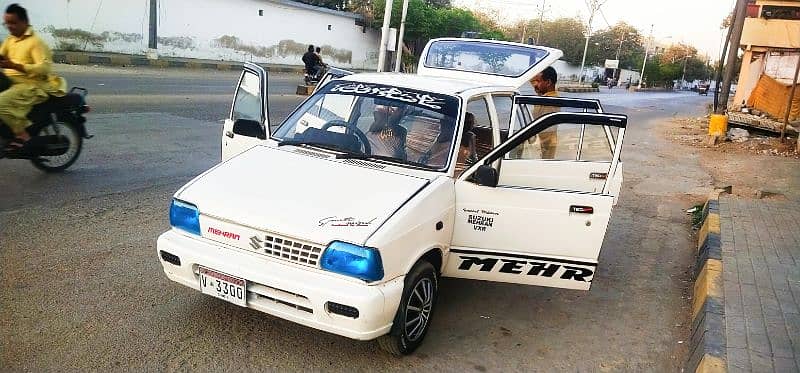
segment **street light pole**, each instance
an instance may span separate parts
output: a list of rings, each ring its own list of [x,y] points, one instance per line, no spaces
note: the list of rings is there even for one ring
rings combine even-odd
[[[648,37],[648,42],[645,46],[645,51],[643,63],[641,71],[639,83],[638,88],[640,89],[642,88],[642,84],[644,80],[646,63],[648,56],[650,45],[652,43],[653,33],[653,29],[654,25],[651,24],[651,29],[649,39]]]
[[[681,80],[681,87],[682,89],[685,85],[685,77],[686,69],[688,58],[693,57],[693,55],[686,55],[684,58],[683,70],[683,74]]]
[[[395,66],[394,71],[399,73],[402,61],[404,33],[407,12],[408,8],[409,0],[404,0],[403,3],[401,22],[398,39]]]
[[[622,45],[624,41],[625,36],[631,34],[627,32],[623,32],[619,46],[616,55],[615,60],[619,61],[621,50]],[[613,77],[615,81],[617,77],[617,73],[620,69],[618,65],[618,68],[614,70],[614,71]]]
[[[592,22],[595,14],[604,3],[604,2],[608,0],[586,0],[586,4],[590,11],[590,15],[588,20],[587,29],[586,39],[585,44],[580,71],[581,75],[579,79],[579,84],[583,83],[585,77],[584,70],[590,36],[592,31]]]
[[[541,45],[540,37],[543,27],[543,18],[545,10],[545,6],[546,0],[542,0],[542,3],[540,11],[539,28],[537,32],[536,43],[534,44],[538,45]]]
[[[383,22],[381,38],[379,49],[378,63],[377,72],[383,72],[385,68],[386,60],[387,48],[389,32],[389,26],[391,18],[393,0],[387,0],[386,3]]]

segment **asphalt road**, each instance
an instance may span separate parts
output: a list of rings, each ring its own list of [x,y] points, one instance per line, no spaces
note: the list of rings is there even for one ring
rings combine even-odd
[[[687,354],[693,236],[684,210],[703,199],[712,182],[692,149],[668,142],[659,131],[673,115],[697,116],[710,99],[689,94],[629,94],[618,90],[583,96],[601,97],[608,111],[631,115],[624,148],[625,184],[606,236],[592,290],[584,292],[462,280],[443,279],[437,313],[425,342],[415,354],[399,360],[381,352],[374,343],[353,341],[229,304],[171,282],[164,276],[154,250],[155,238],[169,227],[167,212],[170,197],[182,184],[219,161],[220,121],[228,111],[237,72],[121,69],[58,66],[72,84],[90,88],[93,108],[88,125],[96,137],[86,143],[85,153],[67,173],[47,176],[23,161],[0,161],[0,370],[68,371],[77,370],[198,370],[207,371],[280,370],[384,371],[415,370],[446,371],[557,371],[680,370]],[[285,117],[303,98],[293,94],[299,75],[274,75],[270,82],[271,117]]]

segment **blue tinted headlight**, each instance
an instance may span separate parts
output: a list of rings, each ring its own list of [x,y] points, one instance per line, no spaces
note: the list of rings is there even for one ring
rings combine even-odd
[[[327,247],[322,256],[321,261],[321,268],[325,270],[345,275],[355,277],[370,282],[382,279],[384,275],[380,253],[375,249],[360,246],[338,241],[334,241]]]
[[[199,211],[196,206],[182,201],[173,199],[170,209],[170,223],[172,226],[197,235],[201,235],[199,219]]]

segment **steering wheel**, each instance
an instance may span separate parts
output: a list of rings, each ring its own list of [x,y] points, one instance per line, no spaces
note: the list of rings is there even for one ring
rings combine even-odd
[[[364,154],[372,154],[371,149],[368,138],[366,136],[357,126],[353,124],[343,120],[334,119],[327,122],[321,127],[321,130],[327,130],[332,127],[343,127],[348,130],[351,130],[356,136],[364,149]]]

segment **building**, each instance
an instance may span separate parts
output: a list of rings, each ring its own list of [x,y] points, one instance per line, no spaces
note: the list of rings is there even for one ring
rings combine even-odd
[[[800,54],[800,0],[753,0],[749,2],[741,40],[741,47],[744,51],[737,90],[733,100],[733,109],[739,108],[744,103],[775,118],[782,120],[787,110],[789,93]],[[795,97],[790,113],[790,120],[800,119],[800,92]]]
[[[364,27],[363,17],[357,14],[313,6],[289,0],[157,0],[157,53],[161,56],[282,64],[302,65],[300,58],[309,44],[321,46],[324,60],[332,65],[347,68],[372,68],[376,66],[380,36],[377,30]],[[148,53],[149,19],[149,1],[111,0],[29,0],[23,3],[28,10],[32,24],[40,34],[54,49],[108,52],[142,55]]]

